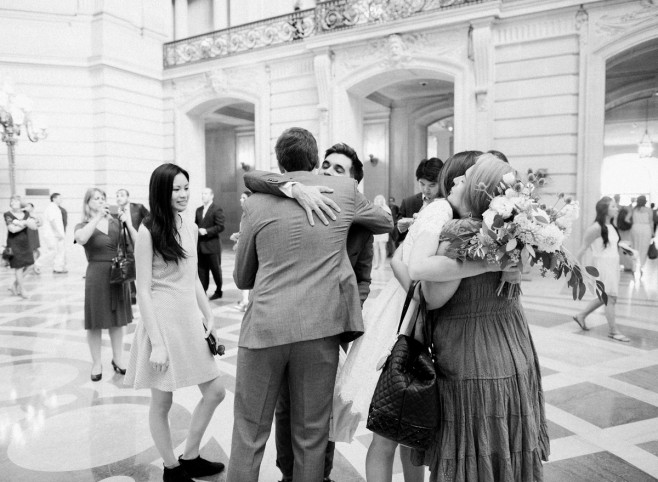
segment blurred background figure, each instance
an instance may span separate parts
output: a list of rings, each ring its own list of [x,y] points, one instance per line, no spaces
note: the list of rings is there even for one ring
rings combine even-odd
[[[34,206],[30,201],[24,205],[24,210],[28,215],[30,220],[33,222],[37,229],[28,229],[27,232],[30,248],[32,251],[35,262],[32,266],[33,273],[40,274],[40,268],[38,265],[38,259],[40,255],[40,241],[38,228],[42,226],[42,222],[41,220],[34,211]]]
[[[41,269],[52,266],[54,273],[62,274],[68,272],[66,266],[66,256],[65,233],[64,216],[60,206],[62,202],[62,196],[58,193],[53,193],[50,197],[51,201],[44,211],[44,220],[42,233],[43,251],[39,264]]]
[[[389,241],[390,234],[378,234],[374,236],[374,257],[373,264],[376,269],[383,268],[385,267],[387,256],[387,245]],[[380,207],[385,211],[391,215],[392,211],[387,204],[384,195],[377,195],[374,199],[374,204]]]
[[[242,294],[242,299],[237,304],[238,311],[245,312],[249,301],[249,296],[250,290],[241,290]],[[240,202],[241,208],[244,204],[244,203],[253,193],[249,190],[245,190],[240,196]],[[236,232],[230,236],[230,240],[234,241],[233,251],[237,251],[237,244],[239,241],[240,232]]]
[[[387,246],[387,256],[392,256],[397,248],[398,244],[398,237],[397,220],[399,216],[400,207],[396,203],[395,198],[391,196],[388,201],[388,205],[391,211],[392,216],[394,223],[394,227],[393,231],[389,234],[389,242]]]
[[[124,212],[128,214],[128,219],[136,232],[143,221],[149,214],[148,209],[143,205],[139,203],[132,203],[130,200],[130,195],[128,190],[122,188],[116,191],[116,201],[118,207],[116,217],[118,220],[118,216]],[[131,300],[131,304],[136,304],[136,287],[134,281],[130,283]],[[129,240],[134,248],[134,239]]]
[[[604,309],[609,331],[608,336],[616,341],[629,342],[629,338],[623,335],[617,328],[615,308],[620,280],[620,260],[618,248],[619,238],[614,223],[619,211],[615,200],[606,196],[596,203],[596,214],[595,221],[585,232],[583,242],[577,254],[577,258],[582,262],[583,256],[587,250],[591,250],[594,267],[599,271],[599,280],[603,282],[608,296],[608,301]],[[586,324],[586,317],[605,303],[597,298],[588,304],[585,310],[574,316],[573,320],[585,331],[589,330]]]
[[[214,294],[210,296],[210,300],[220,299],[223,295],[222,288],[221,255],[221,244],[219,234],[224,230],[225,222],[223,211],[219,206],[214,203],[214,192],[209,188],[204,188],[201,193],[203,205],[197,208],[195,215],[195,222],[198,226],[199,230],[198,245],[198,273],[204,290],[207,291],[209,284],[209,276],[211,271],[216,285],[216,289]]]
[[[631,233],[631,244],[634,249],[638,251],[639,255],[639,266],[640,276],[643,272],[643,267],[647,259],[649,246],[652,240],[653,232],[653,211],[647,205],[647,200],[645,195],[641,195],[637,198],[635,207],[629,209],[626,218],[626,222],[631,224],[630,235]]]
[[[110,337],[113,356],[111,364],[115,372],[123,376],[126,372],[123,362],[123,327],[132,321],[132,311],[130,305],[130,291],[127,283],[117,284],[110,284],[111,261],[117,256],[122,234],[122,223],[125,223],[131,237],[136,238],[136,234],[127,212],[122,212],[117,220],[110,215],[105,192],[97,188],[89,188],[85,194],[82,209],[83,215],[82,222],[75,226],[74,234],[75,242],[81,244],[84,248],[88,263],[85,280],[84,325],[87,332],[87,340],[92,360],[91,381],[100,381],[102,377],[101,345],[102,329],[108,329]]]
[[[10,268],[14,270],[15,280],[9,288],[13,295],[20,296],[25,299],[30,297],[24,287],[24,274],[26,269],[34,264],[34,258],[30,243],[28,231],[37,229],[36,222],[30,219],[29,214],[23,210],[20,196],[15,195],[10,198],[10,210],[4,213],[5,222],[8,230],[6,246],[11,252],[8,260]]]

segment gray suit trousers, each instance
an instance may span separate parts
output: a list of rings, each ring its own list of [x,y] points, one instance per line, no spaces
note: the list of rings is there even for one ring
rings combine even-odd
[[[257,482],[266,442],[270,434],[275,408],[282,384],[287,382],[290,391],[292,440],[294,459],[293,479],[306,482],[319,482],[323,481],[325,454],[328,438],[329,425],[338,360],[339,336],[325,338],[260,349],[248,349],[241,346],[238,350],[232,442],[227,478],[227,482]]]

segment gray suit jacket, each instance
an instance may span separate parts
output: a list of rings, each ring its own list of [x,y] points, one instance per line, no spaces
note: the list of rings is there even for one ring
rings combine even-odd
[[[341,208],[336,220],[327,226],[317,222],[315,226],[310,226],[305,213],[294,200],[256,193],[244,202],[240,238],[235,260],[234,279],[239,289],[253,289],[252,300],[243,319],[238,346],[249,348],[263,348],[339,335],[346,340],[354,339],[364,332],[356,280],[345,247],[348,230],[353,222],[362,225],[376,234],[389,232],[393,226],[391,216],[369,202],[358,190],[355,180],[342,177],[317,176],[309,172],[287,173],[291,180],[302,181],[307,185],[324,185],[334,189],[332,196]],[[271,183],[281,183],[273,177]]]

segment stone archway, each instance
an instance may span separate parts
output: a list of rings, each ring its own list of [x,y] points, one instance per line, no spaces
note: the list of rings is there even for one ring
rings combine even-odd
[[[627,7],[616,12],[594,12],[580,16],[584,23],[580,26],[581,42],[581,63],[580,67],[581,81],[579,108],[578,173],[578,193],[581,200],[582,213],[581,218],[581,229],[588,225],[594,217],[594,206],[600,195],[601,187],[602,162],[604,158],[604,130],[606,103],[606,65],[608,60],[644,43],[658,38],[658,3],[642,1],[637,3],[631,10]]]

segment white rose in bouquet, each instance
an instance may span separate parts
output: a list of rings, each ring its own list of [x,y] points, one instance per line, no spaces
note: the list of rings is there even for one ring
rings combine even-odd
[[[501,196],[497,196],[492,200],[490,204],[489,209],[494,211],[506,219],[512,214],[515,205],[510,199]]]

